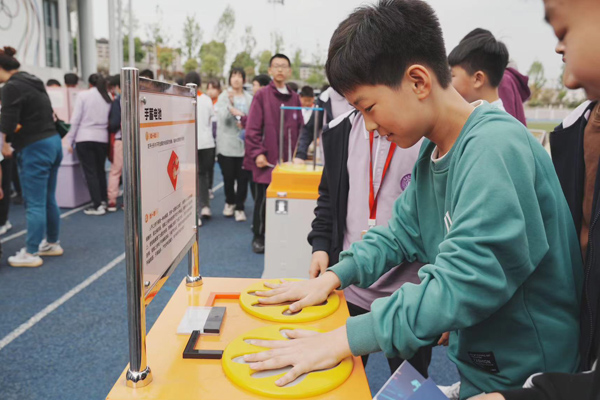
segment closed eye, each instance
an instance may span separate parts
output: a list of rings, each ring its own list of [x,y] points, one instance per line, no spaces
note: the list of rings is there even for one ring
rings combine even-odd
[[[365,108],[365,112],[369,113],[373,109],[374,105],[371,106],[367,108]]]

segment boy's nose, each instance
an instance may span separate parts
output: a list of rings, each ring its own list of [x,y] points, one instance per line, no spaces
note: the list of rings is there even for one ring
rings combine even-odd
[[[378,130],[379,126],[373,120],[366,117],[364,113],[363,112],[363,117],[365,125],[366,130],[370,132],[371,131],[373,131]]]

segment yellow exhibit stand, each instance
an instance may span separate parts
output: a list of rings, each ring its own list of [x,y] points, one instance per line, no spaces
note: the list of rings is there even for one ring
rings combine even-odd
[[[273,170],[271,183],[267,189],[266,214],[265,265],[262,277],[268,279],[278,278],[282,276],[296,278],[307,278],[312,254],[312,249],[306,240],[311,228],[311,224],[314,218],[314,211],[318,197],[318,189],[322,174],[322,166],[318,166],[313,170],[313,165],[295,165],[287,163],[278,165]]]
[[[296,398],[322,400],[371,399],[371,395],[363,366],[359,357],[348,358],[332,369],[308,374],[294,384],[279,388],[273,382],[286,371],[270,377],[253,375],[248,366],[233,360],[241,355],[264,350],[244,342],[247,338],[264,339],[283,338],[280,331],[288,329],[307,329],[319,331],[330,331],[344,324],[349,315],[342,291],[337,292],[328,299],[329,308],[314,307],[322,311],[312,317],[310,322],[272,322],[247,313],[240,304],[239,295],[263,289],[263,280],[253,279],[215,278],[203,278],[203,285],[196,287],[186,287],[184,279],[148,334],[146,352],[153,378],[152,382],[145,387],[131,388],[126,385],[126,368],[108,395],[108,400],[158,399],[165,400],[198,399],[207,400],[231,400],[277,398]],[[219,335],[201,335],[195,349],[202,350],[224,350],[223,359],[184,359],[182,355],[190,335],[177,335],[177,329],[189,306],[214,306],[227,307]]]

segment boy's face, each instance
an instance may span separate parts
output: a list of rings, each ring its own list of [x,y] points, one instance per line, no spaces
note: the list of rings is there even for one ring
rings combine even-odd
[[[421,72],[409,72],[414,66],[410,66],[398,88],[394,88],[383,85],[360,85],[352,92],[346,93],[345,98],[362,113],[365,122],[365,126],[368,131],[377,131],[381,136],[385,136],[388,140],[395,143],[402,148],[409,148],[414,145],[431,130],[434,115],[429,112],[429,108],[426,104],[430,96],[432,82],[429,75],[422,72],[425,68],[419,65]]]
[[[566,76],[565,82],[571,86],[580,85],[586,90],[588,98],[595,100],[600,99],[600,75],[598,68],[600,64],[600,28],[597,23],[600,19],[600,3],[596,0],[544,0],[546,19],[552,27],[558,40],[557,52],[560,48],[566,63]]]
[[[312,107],[313,105],[313,98],[311,97],[300,96],[300,100],[302,107]]]
[[[207,90],[206,92],[209,97],[214,100],[214,99],[218,98],[218,97],[220,93],[218,89],[211,85],[208,85]]]
[[[258,81],[253,81],[253,84],[252,89],[254,96],[262,87]]]
[[[244,83],[244,79],[242,75],[239,73],[235,73],[231,75],[230,82],[230,86],[234,89],[238,89],[242,88]]]
[[[467,102],[471,103],[478,100],[478,95],[476,89],[478,83],[475,75],[471,75],[462,67],[457,65],[451,68],[452,85]]]
[[[276,58],[272,60],[272,61],[270,66],[268,70],[269,75],[273,78],[274,81],[281,84],[288,80],[291,75],[291,70],[289,62],[284,58]]]

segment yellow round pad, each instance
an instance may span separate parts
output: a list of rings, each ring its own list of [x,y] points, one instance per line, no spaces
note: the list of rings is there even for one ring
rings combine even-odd
[[[339,296],[334,292],[331,293],[324,304],[307,307],[298,312],[293,314],[289,313],[289,305],[293,303],[277,305],[261,305],[258,300],[258,296],[252,294],[257,291],[267,291],[271,289],[267,287],[261,281],[250,286],[240,293],[240,306],[247,312],[252,315],[265,320],[288,323],[293,323],[310,322],[324,318],[334,313],[338,308],[340,303]],[[265,282],[280,284],[281,280],[276,279],[274,280],[268,280]],[[300,279],[286,279],[286,281],[300,281]]]
[[[350,375],[353,369],[353,357],[348,357],[335,367],[327,370],[317,371],[301,376],[291,383],[283,387],[275,385],[276,381],[287,373],[287,369],[273,376],[259,377],[253,374],[264,374],[250,369],[249,365],[235,360],[245,355],[264,351],[268,349],[249,344],[245,341],[249,339],[272,340],[287,340],[281,330],[295,330],[293,326],[266,326],[248,332],[231,341],[224,351],[222,358],[223,369],[228,378],[237,385],[244,389],[262,396],[291,399],[306,398],[326,393],[340,386]],[[315,329],[310,329],[319,332]]]

